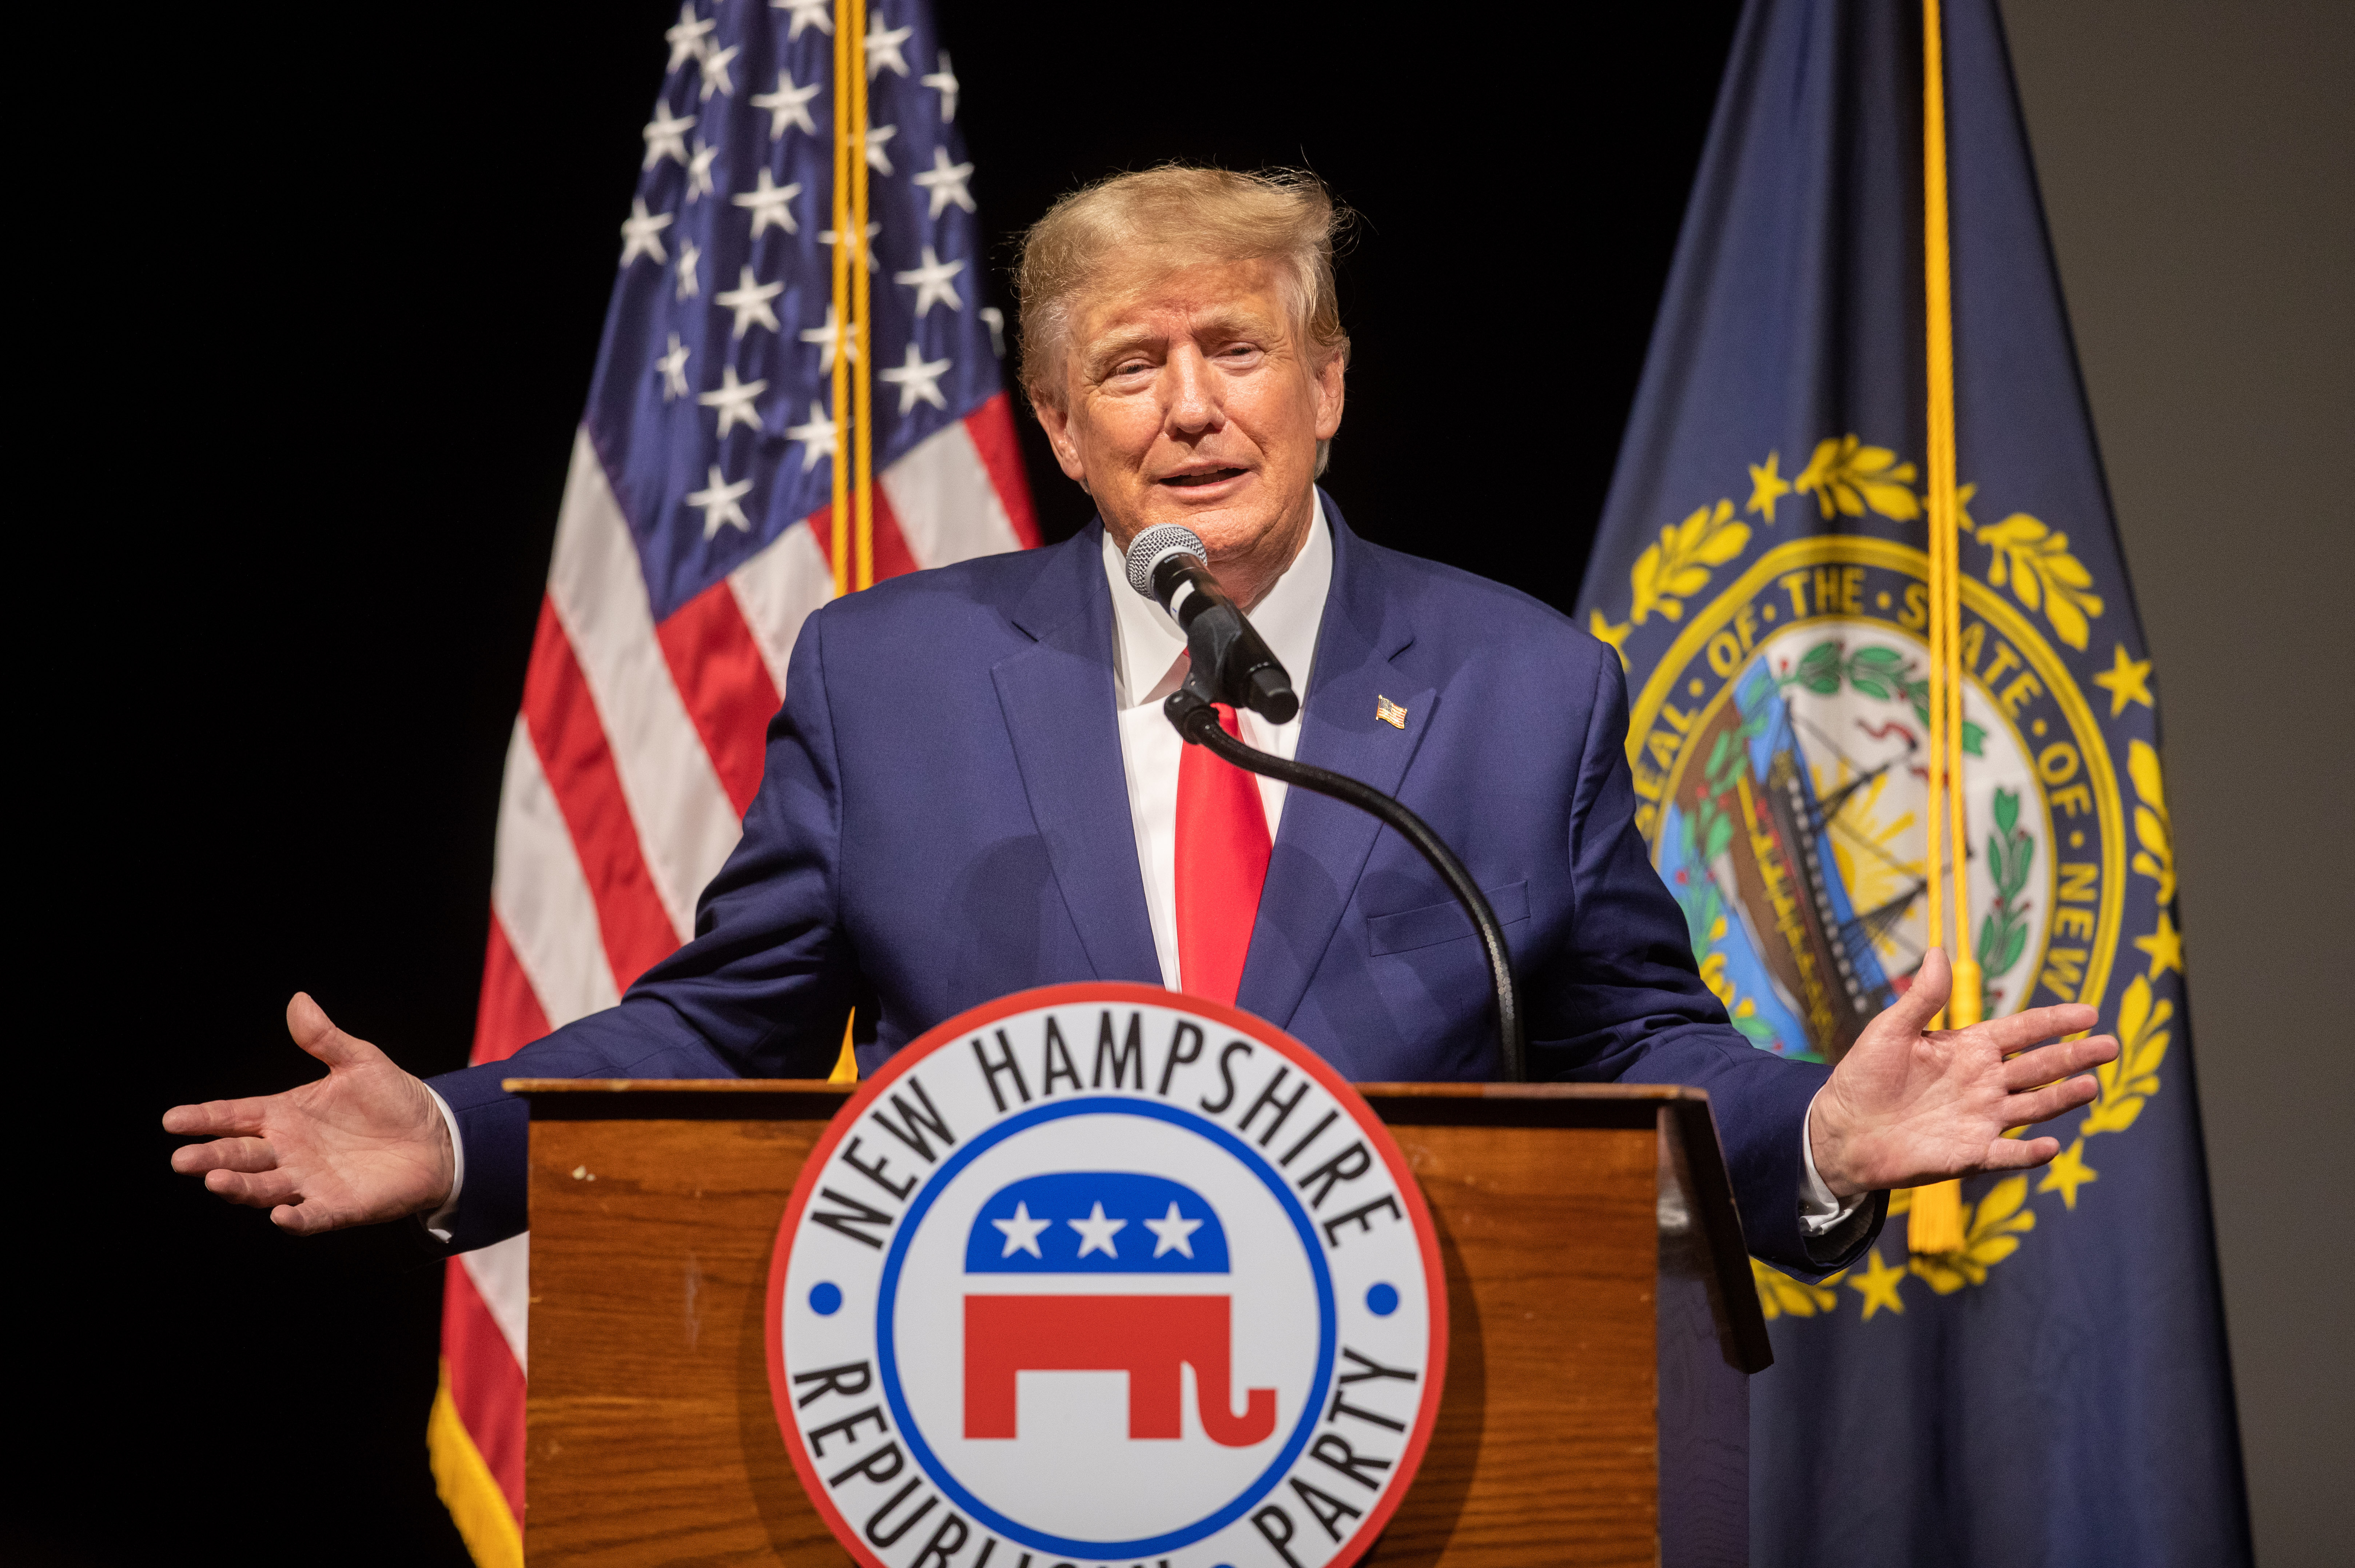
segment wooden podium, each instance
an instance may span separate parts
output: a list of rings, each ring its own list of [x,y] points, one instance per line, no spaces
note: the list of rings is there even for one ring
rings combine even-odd
[[[1747,1558],[1748,1375],[1772,1359],[1705,1094],[1652,1086],[1358,1085],[1391,1129],[1421,1182],[1441,1234],[1452,1327],[1446,1386],[1435,1433],[1413,1486],[1367,1563],[1506,1568],[1549,1564],[1742,1564]],[[527,1559],[534,1564],[828,1564],[848,1561],[803,1495],[767,1388],[762,1317],[769,1262],[791,1186],[848,1087],[805,1081],[513,1080],[506,1086],[529,1100],[531,1244]]]

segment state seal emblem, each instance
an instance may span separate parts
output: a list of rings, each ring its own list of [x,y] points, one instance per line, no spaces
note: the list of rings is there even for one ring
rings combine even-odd
[[[1837,1062],[1870,1019],[1908,985],[1927,945],[1928,559],[1898,533],[1924,515],[1913,463],[1853,434],[1820,440],[1801,473],[1785,478],[1778,451],[1748,467],[1753,493],[1746,508],[1725,497],[1662,529],[1629,567],[1624,621],[1594,609],[1589,629],[1619,652],[1630,670],[1628,757],[1636,824],[1684,915],[1700,975],[1755,1047],[1804,1060]],[[2157,752],[2121,721],[2132,706],[2151,707],[2147,665],[2113,638],[2106,669],[2097,640],[2107,608],[2065,532],[2019,511],[1982,524],[1969,515],[1977,486],[1961,487],[1959,626],[1966,857],[1959,869],[1988,1016],[2058,1001],[2100,1006],[2123,1044],[2120,1060],[2096,1070],[2102,1091],[2043,1175],[1994,1179],[1966,1207],[1960,1249],[1882,1258],[1814,1284],[1753,1263],[1767,1317],[1829,1315],[1851,1288],[1863,1319],[1905,1310],[1900,1287],[1911,1277],[1943,1297],[1983,1283],[2039,1224],[2038,1196],[2067,1214],[2097,1172],[2085,1158],[2088,1138],[2128,1130],[2159,1085],[2176,1007],[2159,988],[2180,966],[2171,838]],[[2086,696],[2088,683],[2108,696],[2106,713]],[[1912,1193],[1897,1192],[1889,1212],[1904,1214]],[[1776,511],[1812,502],[1796,521]]]
[[[1410,1484],[1435,1420],[1444,1376],[1447,1302],[1433,1224],[1396,1144],[1362,1099],[1317,1056],[1272,1026],[1232,1010],[1143,985],[1082,983],[1020,993],[952,1020],[904,1048],[850,1099],[805,1164],[780,1225],[766,1304],[773,1404],[801,1483],[839,1541],[867,1568],[1017,1568],[1113,1563],[1210,1568],[1243,1561],[1343,1568],[1369,1549]]]

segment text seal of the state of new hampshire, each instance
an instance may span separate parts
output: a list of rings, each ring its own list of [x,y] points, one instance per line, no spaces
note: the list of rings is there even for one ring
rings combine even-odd
[[[1014,1568],[1145,1562],[1174,1568],[1344,1568],[1369,1550],[1411,1484],[1440,1407],[1447,1346],[1446,1294],[1434,1225],[1401,1151],[1365,1101],[1321,1058],[1270,1024],[1223,1006],[1134,983],[1085,983],[1021,992],[951,1020],[908,1045],[853,1095],[809,1156],[785,1210],[771,1266],[766,1323],[771,1390],[787,1449],[808,1497],[855,1560],[869,1568]]]

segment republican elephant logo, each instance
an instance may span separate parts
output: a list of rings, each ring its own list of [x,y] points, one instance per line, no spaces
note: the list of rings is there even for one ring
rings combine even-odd
[[[986,1202],[972,1226],[965,1253],[967,1278],[1001,1286],[1009,1276],[1040,1282],[1039,1293],[969,1292],[964,1298],[964,1436],[969,1439],[1018,1438],[1018,1385],[1024,1372],[1117,1372],[1128,1377],[1127,1432],[1132,1440],[1179,1439],[1183,1434],[1183,1369],[1193,1368],[1199,1426],[1211,1442],[1244,1448],[1266,1440],[1277,1422],[1277,1391],[1263,1387],[1248,1390],[1241,1415],[1231,1410],[1232,1301],[1231,1293],[1156,1293],[1143,1287],[1169,1281],[1221,1282],[1230,1271],[1225,1229],[1209,1202],[1190,1187],[1167,1178],[1130,1172],[1065,1172],[1030,1177],[1007,1185]],[[1135,1293],[1075,1293],[1052,1287],[1060,1283],[1115,1279],[1135,1284]]]

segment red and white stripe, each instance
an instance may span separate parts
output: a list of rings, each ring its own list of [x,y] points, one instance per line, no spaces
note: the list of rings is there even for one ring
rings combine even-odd
[[[730,576],[655,623],[630,532],[586,429],[577,439],[522,705],[509,747],[497,827],[490,927],[473,1063],[498,1062],[552,1029],[614,1002],[634,979],[690,937],[696,896],[732,848],[761,776],[764,729],[781,702],[789,652],[805,617],[833,594],[828,512],[800,521]],[[1039,543],[1007,398],[1002,394],[909,452],[878,477],[874,560],[879,577]],[[519,1236],[449,1263],[442,1346],[453,1413],[514,1522],[522,1520],[528,1236]]]

